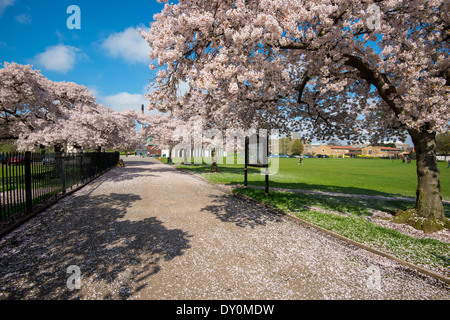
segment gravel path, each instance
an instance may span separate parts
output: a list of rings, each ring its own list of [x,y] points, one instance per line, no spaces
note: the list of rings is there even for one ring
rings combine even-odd
[[[128,157],[125,168],[115,168],[79,191],[67,197],[0,240],[0,299],[256,299],[450,299],[450,286],[406,269],[390,261],[349,245],[262,209],[229,194],[222,187],[210,184],[151,159]],[[77,275],[67,273],[68,266],[77,266],[80,273],[80,289],[70,290],[66,282]]]

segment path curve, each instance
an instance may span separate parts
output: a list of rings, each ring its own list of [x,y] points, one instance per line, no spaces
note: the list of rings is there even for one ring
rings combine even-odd
[[[115,168],[82,189],[67,197],[0,240],[0,299],[228,299],[450,299],[450,289],[448,285],[405,268],[391,261],[350,245],[253,205],[224,191],[222,187],[213,185],[152,159],[130,157],[125,159],[126,168]],[[81,288],[70,291],[68,281],[74,275],[66,273],[69,266],[76,266],[80,272]]]

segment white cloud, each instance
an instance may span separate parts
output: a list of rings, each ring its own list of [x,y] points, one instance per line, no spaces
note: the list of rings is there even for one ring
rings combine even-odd
[[[35,56],[33,61],[38,65],[44,67],[45,69],[62,73],[66,73],[71,70],[74,66],[77,60],[80,55],[81,50],[77,48],[71,46],[61,45],[51,46],[47,47],[45,51]]]
[[[0,17],[2,16],[6,8],[13,5],[14,4],[16,0],[0,0]]]
[[[131,109],[139,112],[141,111],[141,107],[142,103],[146,112],[148,109],[149,100],[145,96],[144,94],[132,94],[125,92],[116,94],[97,98],[99,99],[97,100],[104,105],[116,111],[131,110]]]
[[[14,17],[17,23],[25,25],[27,24],[31,24],[32,19],[31,16],[23,13]]]
[[[149,63],[148,54],[150,50],[150,47],[146,41],[140,35],[135,28],[130,27],[126,29],[122,32],[112,34],[106,39],[102,42],[102,46],[108,53],[110,55],[115,58],[122,58],[128,62]]]

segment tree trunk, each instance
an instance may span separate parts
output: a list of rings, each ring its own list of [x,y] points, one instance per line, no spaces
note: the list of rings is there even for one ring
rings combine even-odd
[[[63,152],[63,148],[60,144],[56,144],[54,147],[54,152],[57,153]]]
[[[172,148],[169,148],[169,153],[167,161],[167,164],[172,164]]]
[[[218,168],[216,158],[216,150],[214,147],[211,151],[212,160],[211,171],[212,172],[218,172]]]
[[[419,216],[434,219],[444,219],[444,214],[440,185],[440,173],[437,165],[435,133],[431,133],[414,130],[409,130],[415,148],[418,183],[416,194],[416,211]]]
[[[189,149],[185,148],[183,150],[184,162],[183,160],[184,165],[186,165],[190,164],[190,161],[188,159],[188,152],[187,152],[188,150]]]

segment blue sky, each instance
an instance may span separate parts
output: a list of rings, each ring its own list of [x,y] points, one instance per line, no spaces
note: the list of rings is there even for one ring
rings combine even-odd
[[[162,11],[164,5],[154,0],[139,0],[117,1],[95,0],[91,1],[79,0],[0,0],[0,63],[11,62],[22,64],[30,64],[41,71],[43,75],[54,81],[71,81],[87,87],[93,92],[99,102],[116,110],[133,109],[140,110],[141,103],[148,104],[144,94],[148,91],[147,87],[154,75],[148,66],[150,61],[147,55],[150,49],[147,43],[135,32],[136,28],[148,28],[154,14]],[[73,13],[67,13],[67,9],[71,4],[80,7],[81,29],[68,29],[67,22]]]

